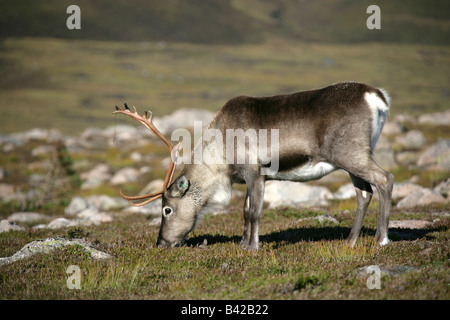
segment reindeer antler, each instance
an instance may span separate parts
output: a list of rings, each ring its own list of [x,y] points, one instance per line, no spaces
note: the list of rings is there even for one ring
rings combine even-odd
[[[149,203],[163,196],[171,182],[176,168],[176,160],[180,146],[180,142],[175,148],[170,141],[166,139],[162,133],[156,128],[152,122],[153,115],[151,111],[145,111],[144,116],[139,115],[135,107],[133,105],[134,112],[131,112],[127,104],[125,102],[124,105],[125,109],[121,109],[117,105],[114,114],[119,113],[127,115],[138,121],[163,141],[169,148],[171,155],[171,159],[168,172],[167,172],[163,187],[163,190],[152,194],[148,194],[139,196],[127,196],[123,194],[121,190],[120,191],[121,196],[129,202],[133,206],[139,207]],[[137,203],[132,202],[132,200],[140,200],[143,199],[148,199],[144,201]],[[151,115],[148,118],[148,113]]]

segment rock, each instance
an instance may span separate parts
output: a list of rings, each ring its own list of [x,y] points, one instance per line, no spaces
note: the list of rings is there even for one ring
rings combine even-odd
[[[395,160],[394,153],[392,150],[388,149],[380,149],[376,148],[374,152],[374,159],[377,164],[381,167],[387,170],[392,169],[398,167],[398,165]]]
[[[33,227],[38,229],[42,228],[57,229],[69,226],[69,225],[71,222],[71,220],[64,218],[60,217],[62,218],[57,218],[51,221],[49,224],[45,225],[40,225]],[[41,227],[38,227],[39,226]]]
[[[100,134],[102,136],[106,139],[113,139],[115,143],[126,142],[130,141],[131,140],[136,140],[136,137],[139,137],[140,135],[139,131],[137,126],[131,125],[114,125],[102,130]]]
[[[130,182],[134,182],[138,180],[139,175],[140,175],[138,170],[134,168],[130,167],[125,168],[121,169],[120,170],[116,172],[112,178],[111,177],[110,183],[115,186]]]
[[[83,211],[77,214],[77,218],[79,218],[72,222],[77,225],[82,225],[86,226],[91,225],[97,225],[101,223],[110,222],[112,221],[112,217],[106,213],[102,212],[100,212],[95,208],[88,208]]]
[[[81,197],[77,196],[72,199],[69,205],[65,208],[64,213],[70,216],[74,216],[83,211],[89,208],[93,208],[99,211],[108,211],[116,209],[122,209],[128,205],[127,201],[119,197],[112,197],[105,195],[93,195],[86,198]]]
[[[447,111],[421,115],[418,119],[418,123],[421,124],[426,124],[436,126],[449,126],[450,124],[450,110],[447,110]]]
[[[82,174],[81,175],[81,179],[85,181],[84,182],[81,187],[81,189],[91,189],[100,185],[105,182],[110,180],[112,176],[110,172],[110,167],[106,164],[102,163],[97,165],[94,168],[89,171]]]
[[[409,124],[414,124],[417,122],[415,117],[409,114],[399,114],[394,117],[394,121],[398,122],[402,124],[408,123]]]
[[[397,164],[394,157],[394,153],[388,140],[385,135],[380,135],[379,139],[378,140],[374,151],[373,154],[375,161],[383,168],[387,169],[391,169],[397,167]]]
[[[98,260],[106,260],[112,258],[112,256],[104,252],[102,252],[94,248],[91,244],[86,241],[79,239],[71,239],[71,240],[63,238],[45,238],[47,239],[37,240],[27,244],[21,249],[12,256],[0,258],[0,265],[7,264],[23,259],[27,258],[36,254],[42,253],[46,254],[58,249],[69,247],[74,245],[81,246],[83,250],[91,259]]]
[[[11,231],[18,231],[25,230],[25,228],[17,225],[14,222],[6,220],[1,220],[0,223],[0,233]]]
[[[61,132],[57,129],[47,129],[35,128],[28,131],[14,134],[22,138],[25,142],[26,143],[30,141],[40,141],[55,142],[61,139],[63,137],[62,136]]]
[[[69,150],[74,151],[79,148],[86,149],[97,149],[102,150],[108,148],[109,144],[103,135],[103,130],[98,128],[88,128],[84,130],[79,139],[67,141],[67,146]]]
[[[154,117],[153,122],[158,129],[164,134],[170,134],[174,130],[180,128],[190,128],[194,127],[194,121],[200,121],[203,128],[207,127],[213,118],[215,114],[211,112],[206,110],[196,109],[185,109],[184,108],[176,110],[173,114],[162,117]]]
[[[416,164],[421,167],[427,167],[427,169],[439,170],[446,171],[444,170],[450,171],[450,139],[445,140],[440,138],[438,141],[424,151],[419,158]]]
[[[349,184],[342,185],[333,195],[334,198],[337,199],[343,200],[344,199],[349,199],[355,197],[356,197],[356,193],[355,188],[352,183],[347,183]]]
[[[15,199],[16,194],[15,187],[14,185],[4,183],[0,183],[0,200],[7,202],[12,200]]]
[[[391,144],[385,135],[381,134],[383,135],[380,135],[378,140],[377,141],[376,146],[376,150],[390,150],[392,149]]]
[[[162,190],[164,184],[164,180],[160,179],[155,179],[149,183],[140,191],[139,195],[149,194],[157,192],[161,190]]]
[[[396,137],[395,141],[395,145],[399,147],[403,150],[418,150],[423,147],[426,143],[426,139],[424,135],[421,131],[417,130],[412,130],[405,133],[407,134],[401,135]]]
[[[143,158],[142,154],[136,151],[135,151],[131,153],[130,156],[131,159],[136,162],[140,162],[144,159]]]
[[[16,212],[9,216],[8,219],[9,221],[25,223],[31,223],[42,220],[49,220],[50,218],[49,216],[44,214],[33,212]]]
[[[102,211],[107,211],[124,208],[128,206],[128,201],[120,197],[112,197],[105,195],[93,195],[86,198],[88,205],[88,206],[92,206],[96,208],[97,210]]]
[[[389,228],[411,229],[425,229],[430,227],[434,224],[433,223],[428,221],[422,220],[391,220],[393,221],[389,221]]]
[[[394,121],[389,121],[385,123],[382,132],[382,134],[388,136],[395,136],[405,132],[405,128],[400,122]]]
[[[438,192],[431,189],[423,188],[412,192],[407,196],[400,201],[397,205],[398,208],[410,208],[418,206],[426,206],[435,203],[441,203],[445,202],[445,198]]]
[[[418,190],[424,189],[420,186],[409,182],[402,182],[400,183],[394,183],[393,191],[392,195],[392,199],[397,200],[397,199],[401,199],[407,196],[411,193]]]
[[[293,207],[327,206],[328,204],[327,199],[333,198],[332,193],[327,188],[318,186],[310,186],[304,183],[293,182],[289,181],[268,181],[266,184],[264,201],[269,203],[269,208],[273,208],[282,206]]]
[[[36,147],[31,151],[31,155],[34,156],[47,155],[51,154],[50,155],[56,152],[56,150],[55,146],[51,145],[42,145]]]
[[[420,155],[420,153],[415,151],[402,151],[404,152],[399,152],[395,154],[395,159],[398,164],[402,166],[404,166],[415,165]]]
[[[86,226],[99,225],[99,224],[112,221],[112,216],[104,212],[100,212],[94,207],[90,206],[82,211],[76,214],[76,218],[72,219],[67,219],[62,217],[54,219],[50,223],[37,225],[32,228],[37,229],[41,229],[45,228],[52,229],[57,229],[67,227]]]
[[[29,180],[29,185],[32,187],[38,187],[42,184],[45,183],[46,179],[47,179],[47,175],[41,174],[31,174],[29,177],[28,182]]]
[[[89,205],[88,200],[82,197],[77,196],[73,198],[69,204],[64,210],[65,215],[74,216],[80,212],[88,208]]]
[[[447,178],[446,180],[437,185],[434,189],[434,190],[438,192],[444,197],[448,198],[450,193],[450,178]]]
[[[158,227],[160,226],[162,221],[162,217],[160,216],[161,217],[157,217],[153,219],[152,220],[149,224],[149,226],[158,226]]]
[[[130,206],[124,209],[123,211],[127,213],[135,213],[147,215],[161,215],[162,207],[162,201],[161,199],[157,199],[143,206],[139,207]]]

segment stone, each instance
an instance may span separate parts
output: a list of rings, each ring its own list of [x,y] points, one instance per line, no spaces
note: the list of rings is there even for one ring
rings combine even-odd
[[[408,123],[409,124],[414,124],[417,122],[415,117],[409,114],[399,114],[394,117],[394,121],[398,122],[402,124]]]
[[[41,213],[31,212],[16,212],[6,218],[10,221],[25,223],[33,223],[37,221],[44,220],[49,220],[50,218],[49,216]]]
[[[356,197],[356,193],[355,188],[352,183],[347,183],[349,184],[342,185],[333,195],[334,198],[339,200],[348,199],[355,197]]]
[[[34,156],[47,155],[52,154],[56,152],[56,150],[55,146],[51,145],[43,145],[35,147],[31,152],[31,155]]]
[[[110,173],[110,169],[109,165],[102,163],[99,164],[94,167],[94,168],[87,172],[81,174],[81,179],[85,181],[84,182],[81,187],[81,189],[91,189],[100,185],[105,182],[110,180],[112,178],[112,174]]]
[[[88,206],[92,206],[96,208],[97,210],[102,211],[107,211],[125,208],[127,205],[128,207],[128,201],[120,197],[112,197],[105,195],[93,195],[86,198],[88,205]]]
[[[74,216],[78,213],[86,209],[89,205],[88,200],[82,197],[77,196],[73,198],[72,198],[70,203],[69,204],[64,210],[65,215]]]
[[[418,159],[417,164],[420,167],[425,167],[428,169],[440,170],[445,171],[450,171],[450,139],[439,139],[438,141],[424,151]]]
[[[139,195],[149,194],[157,192],[163,190],[164,180],[160,179],[155,179],[147,184],[140,192]]]
[[[399,147],[403,150],[418,150],[423,147],[426,143],[426,139],[424,135],[421,131],[417,130],[411,130],[404,134],[396,137],[395,141],[395,145]]]
[[[128,213],[134,213],[146,215],[161,215],[162,207],[162,200],[159,198],[143,206],[137,207],[131,206],[131,205],[123,210],[123,212]]]
[[[422,220],[393,220],[389,221],[389,228],[411,229],[423,229],[430,228],[433,224],[434,223],[428,221]]]
[[[444,197],[438,192],[431,189],[423,188],[412,192],[400,201],[397,205],[398,208],[410,208],[418,206],[425,206],[436,203],[442,203],[446,201]]]
[[[159,227],[161,225],[162,221],[162,217],[160,216],[161,217],[157,217],[151,220],[151,223],[150,221],[149,226],[155,226]]]
[[[438,192],[444,197],[448,198],[450,193],[450,178],[447,178],[446,180],[437,185],[434,189],[434,190]]]
[[[91,259],[96,260],[105,260],[110,259],[113,257],[107,253],[98,250],[93,247],[89,242],[79,239],[71,239],[71,240],[63,238],[50,238],[39,240],[34,241],[27,244],[12,256],[0,258],[0,265],[7,264],[20,260],[28,258],[36,254],[42,253],[45,254],[49,253],[58,249],[61,249],[75,245],[81,246],[83,250]]]
[[[136,182],[138,179],[139,175],[140,175],[138,170],[134,168],[130,167],[126,167],[126,168],[121,169],[115,173],[113,177],[111,178],[110,183],[115,186],[123,184],[130,182]]]
[[[374,152],[374,159],[377,164],[381,167],[387,170],[392,169],[398,167],[398,165],[395,160],[394,152],[390,149],[381,149],[376,148]]]
[[[269,208],[282,207],[300,207],[323,206],[327,206],[328,204],[327,200],[333,198],[332,194],[326,187],[314,186],[310,186],[304,183],[288,181],[267,181],[265,190],[264,201],[269,203]]]
[[[25,228],[18,225],[11,221],[5,220],[1,220],[0,223],[0,233],[11,231],[18,231],[25,230]]]
[[[424,189],[420,186],[413,183],[407,182],[402,182],[400,183],[394,183],[393,191],[392,195],[392,199],[397,200],[397,199],[401,199],[407,196],[411,193],[418,190]]]
[[[16,194],[15,187],[14,185],[4,183],[0,183],[0,200],[7,202],[15,199],[16,198]]]
[[[418,123],[423,125],[424,124],[436,126],[450,126],[450,110],[449,110],[442,112],[438,112],[430,114],[426,114],[419,116],[418,121]]]
[[[113,220],[111,215],[105,212],[99,212],[94,206],[89,206],[82,211],[77,213],[75,219],[69,219],[61,217],[53,220],[50,223],[37,225],[32,228],[37,229],[41,229],[45,228],[52,229],[57,229],[67,227],[87,226],[98,225],[102,223],[109,222]]]
[[[395,154],[395,159],[398,164],[402,166],[404,166],[415,165],[420,155],[420,153],[416,151],[403,151]]]
[[[166,116],[160,117],[154,117],[153,122],[158,129],[164,134],[168,134],[176,129],[181,128],[190,128],[194,127],[194,122],[197,121],[201,122],[203,128],[208,126],[210,122],[213,118],[215,114],[209,111],[200,109],[191,109],[183,108],[177,110],[171,114]]]
[[[136,162],[140,162],[144,159],[143,158],[142,154],[136,151],[135,151],[131,153],[130,156],[131,159]]]
[[[35,226],[35,228],[42,228],[57,229],[69,226],[69,225],[71,222],[71,220],[64,218],[60,217],[62,218],[57,218],[51,221],[49,224],[45,225],[45,227],[42,225]],[[42,226],[43,227],[38,227],[38,226]]]
[[[75,216],[79,213],[89,208],[92,208],[99,211],[108,211],[117,209],[121,209],[127,206],[129,204],[126,200],[119,197],[112,197],[105,195],[93,195],[86,198],[81,197],[77,196],[72,199],[69,205],[65,208],[64,213],[70,216]]]
[[[111,222],[112,221],[112,217],[104,212],[100,212],[95,208],[90,207],[81,212],[77,214],[77,218],[74,222],[79,225],[97,225],[101,223],[107,222]]]
[[[405,128],[400,122],[394,121],[389,121],[385,123],[383,129],[382,134],[388,136],[395,136],[405,132]]]

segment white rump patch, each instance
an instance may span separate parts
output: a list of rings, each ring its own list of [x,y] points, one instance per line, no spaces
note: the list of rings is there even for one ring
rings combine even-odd
[[[389,106],[390,98],[385,90],[379,89],[382,93],[384,97],[388,104],[383,101],[376,92],[366,92],[364,97],[370,108],[372,112],[372,124],[371,145],[371,149],[374,150],[379,136],[383,128],[387,115],[389,111]]]

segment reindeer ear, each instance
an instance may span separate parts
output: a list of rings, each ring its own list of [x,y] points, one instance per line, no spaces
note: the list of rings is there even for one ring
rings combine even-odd
[[[186,192],[189,189],[190,183],[189,179],[184,175],[181,175],[176,179],[171,188],[171,196],[176,197],[182,197]]]

